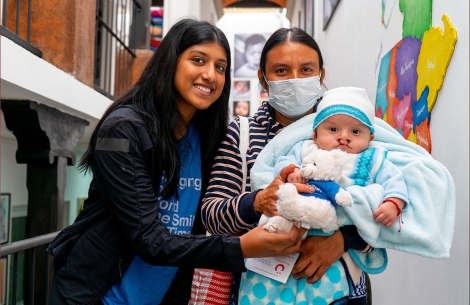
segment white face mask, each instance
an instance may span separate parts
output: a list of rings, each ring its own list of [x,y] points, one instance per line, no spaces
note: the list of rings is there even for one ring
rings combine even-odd
[[[299,78],[277,81],[268,81],[265,79],[269,87],[269,104],[276,110],[284,116],[288,118],[299,118],[312,109],[320,96],[322,96],[322,90],[320,80],[321,75],[317,76],[305,78]]]

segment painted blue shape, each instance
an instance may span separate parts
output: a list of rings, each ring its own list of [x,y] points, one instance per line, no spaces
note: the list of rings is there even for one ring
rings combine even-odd
[[[429,117],[429,112],[427,107],[428,103],[427,99],[429,94],[429,88],[430,87],[426,86],[421,94],[420,98],[418,99],[416,103],[412,103],[411,105],[412,109],[413,117],[414,128],[420,124]]]

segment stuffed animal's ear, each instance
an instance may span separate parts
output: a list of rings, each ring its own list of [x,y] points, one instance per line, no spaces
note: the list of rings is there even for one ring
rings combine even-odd
[[[311,150],[307,153],[304,154],[305,151],[302,152],[302,157],[303,155],[302,161],[302,165],[311,164],[313,164],[315,160],[316,159],[319,152],[319,150],[312,149],[314,150]]]
[[[319,150],[318,146],[311,140],[306,140],[303,145],[302,148],[302,156],[305,156],[313,152],[314,151]]]
[[[331,157],[334,158],[337,163],[341,165],[339,166],[344,166],[347,162],[347,153],[339,149],[335,149],[330,152]]]

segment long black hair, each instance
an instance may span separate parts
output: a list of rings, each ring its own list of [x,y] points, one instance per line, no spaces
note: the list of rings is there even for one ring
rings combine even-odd
[[[98,123],[91,137],[89,145],[79,164],[79,170],[89,171],[93,162],[98,131],[106,117],[119,106],[132,104],[141,116],[154,144],[158,158],[157,166],[166,173],[167,182],[158,194],[167,197],[176,192],[178,184],[180,162],[175,134],[175,130],[178,122],[181,118],[175,98],[177,94],[174,84],[175,73],[178,61],[182,53],[190,47],[199,44],[217,42],[226,51],[227,65],[225,72],[225,83],[221,95],[211,106],[204,110],[198,110],[192,120],[200,131],[202,158],[202,167],[204,180],[208,180],[211,165],[219,143],[225,134],[228,121],[229,106],[231,57],[229,44],[223,32],[208,22],[191,19],[183,19],[176,23],[164,37],[155,53],[149,61],[138,80],[126,93],[111,104]],[[159,181],[161,177],[153,177]]]
[[[319,59],[319,67],[321,72],[323,68],[323,60],[321,52],[319,47],[315,40],[308,33],[303,30],[299,28],[293,27],[295,28],[281,28],[277,30],[269,37],[264,46],[261,54],[260,61],[260,69],[265,76],[266,72],[266,65],[267,55],[270,50],[276,46],[284,43],[291,42],[301,43],[312,48],[318,53]]]

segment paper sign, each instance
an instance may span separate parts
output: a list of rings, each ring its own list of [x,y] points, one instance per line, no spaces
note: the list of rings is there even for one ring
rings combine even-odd
[[[265,276],[283,283],[287,283],[286,282],[289,276],[300,253],[296,253],[286,256],[275,257],[257,258],[250,258],[246,259],[245,264],[247,269]],[[263,225],[267,222],[269,218],[263,214],[259,221],[259,225]],[[306,231],[302,239],[306,237],[307,233]]]
[[[296,253],[286,256],[278,257],[256,258],[248,258],[245,263],[247,269],[283,283],[287,283],[286,282],[300,253]]]

